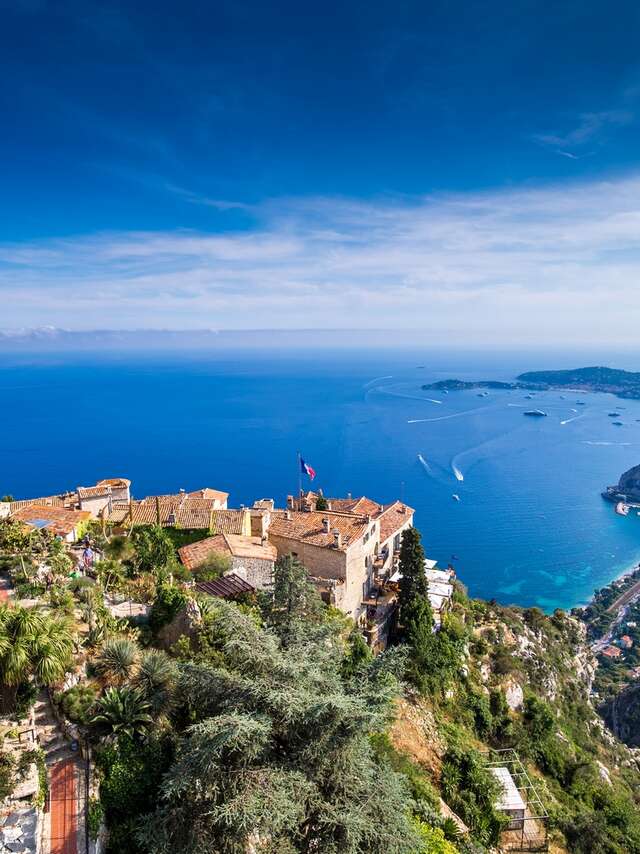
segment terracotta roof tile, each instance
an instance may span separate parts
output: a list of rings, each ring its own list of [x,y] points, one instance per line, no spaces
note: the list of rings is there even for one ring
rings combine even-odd
[[[365,517],[351,514],[339,513],[328,511],[289,511],[290,519],[286,518],[286,511],[277,510],[272,514],[269,534],[301,542],[324,547],[335,547],[333,530],[339,530],[341,537],[341,543],[340,550],[344,550],[362,536],[367,527],[367,521]],[[329,519],[329,533],[326,532],[323,521],[325,518]]]
[[[379,539],[381,545],[410,522],[415,511],[411,508],[399,501],[396,501],[386,507],[383,513],[378,517],[380,526],[380,535]]]
[[[50,523],[45,527],[54,533],[65,536],[72,532],[78,524],[91,518],[91,513],[87,511],[77,511],[64,508],[32,503],[19,509],[10,516],[27,524],[33,524],[37,521],[46,521]]]
[[[192,570],[204,564],[214,554],[220,554],[231,555],[231,551],[224,536],[225,535],[219,534],[182,547],[178,551],[179,556],[182,563],[187,569]]]
[[[77,487],[77,494],[80,499],[107,496],[111,494],[112,490],[111,485],[104,484],[91,487]]]

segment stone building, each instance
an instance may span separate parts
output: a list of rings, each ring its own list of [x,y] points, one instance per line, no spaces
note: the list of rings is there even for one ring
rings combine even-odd
[[[265,539],[258,537],[235,534],[219,534],[180,548],[178,552],[181,561],[185,567],[191,571],[206,564],[215,554],[223,555],[229,559],[229,572],[241,578],[254,589],[263,589],[272,585],[274,566],[277,556],[276,547]]]
[[[326,601],[343,611],[361,625],[367,621],[367,610],[379,587],[390,574],[399,545],[402,532],[412,525],[414,510],[398,501],[385,506],[366,498],[354,499],[327,499],[327,509],[296,509],[299,505],[290,499],[286,510],[272,511],[268,533],[269,539],[275,546],[279,556],[290,554],[296,557],[304,564]]]

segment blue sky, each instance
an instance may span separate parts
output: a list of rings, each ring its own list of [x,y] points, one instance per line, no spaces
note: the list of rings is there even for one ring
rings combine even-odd
[[[530,330],[533,340],[552,314],[548,336],[586,340],[613,327],[635,338],[630,319],[640,267],[640,207],[637,172],[640,108],[640,7],[634,2],[455,2],[229,3],[131,4],[0,0],[1,113],[0,260],[1,328],[27,326],[197,328],[416,326],[484,338]]]

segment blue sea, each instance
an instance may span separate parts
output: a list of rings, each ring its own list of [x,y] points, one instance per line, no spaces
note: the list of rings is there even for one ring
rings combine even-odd
[[[85,485],[105,476],[129,476],[135,496],[210,486],[228,491],[232,507],[273,496],[280,503],[298,486],[297,451],[317,470],[316,483],[327,495],[365,494],[384,502],[401,497],[414,508],[427,554],[444,566],[451,560],[472,595],[551,610],[585,603],[594,591],[640,560],[640,519],[635,513],[623,519],[599,493],[640,459],[640,402],[624,401],[607,395],[548,392],[527,400],[524,392],[430,392],[420,389],[424,383],[447,377],[509,379],[522,370],[603,363],[584,355],[479,354],[347,350],[268,352],[29,356],[4,357],[0,380],[3,431],[0,446],[0,492],[26,498]],[[527,407],[544,409],[549,417],[536,419],[522,415]],[[629,358],[605,363],[635,369]]]

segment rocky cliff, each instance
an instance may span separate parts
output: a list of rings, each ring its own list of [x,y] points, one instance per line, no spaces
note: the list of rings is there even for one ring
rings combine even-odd
[[[607,724],[615,736],[630,747],[640,747],[640,685],[633,683],[603,705],[601,711]]]
[[[640,465],[636,465],[621,475],[618,485],[618,491],[630,498],[640,500]]]

